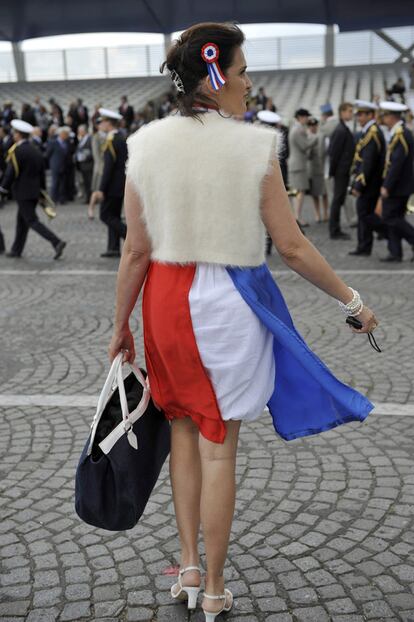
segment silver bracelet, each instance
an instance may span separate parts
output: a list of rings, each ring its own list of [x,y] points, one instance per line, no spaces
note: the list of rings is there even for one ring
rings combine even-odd
[[[362,311],[364,307],[364,306],[361,300],[361,303],[359,307],[354,311],[351,313],[347,313],[348,316],[354,317],[360,314]]]
[[[353,292],[353,297],[350,302],[346,304],[339,301],[337,301],[342,311],[347,315],[354,316],[359,314],[362,310],[363,304],[360,296],[358,292],[352,288],[348,288]]]

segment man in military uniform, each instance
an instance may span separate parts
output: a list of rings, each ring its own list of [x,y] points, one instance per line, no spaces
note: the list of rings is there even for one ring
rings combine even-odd
[[[379,106],[383,111],[383,121],[390,132],[390,137],[387,149],[385,165],[381,190],[382,204],[382,218],[388,228],[388,245],[389,255],[381,260],[387,262],[402,262],[402,239],[406,239],[414,251],[414,229],[405,219],[406,210],[409,197],[414,190],[414,138],[412,132],[405,127],[401,117],[402,113],[408,110],[406,105],[390,101],[382,101]]]
[[[358,242],[356,250],[348,254],[353,255],[370,256],[372,250],[373,240],[373,230],[386,237],[386,227],[379,216],[375,212],[376,205],[379,197],[382,180],[382,173],[385,161],[385,139],[376,122],[375,113],[378,107],[375,103],[359,100],[355,100],[356,115],[362,130],[356,145],[353,166],[352,192],[357,198],[356,205],[358,220]]]
[[[18,208],[15,238],[10,252],[5,255],[9,257],[20,257],[24,248],[29,229],[31,228],[51,243],[55,250],[54,259],[59,259],[67,243],[60,239],[37,218],[36,207],[41,193],[45,188],[45,169],[43,157],[39,151],[29,140],[30,135],[33,129],[33,125],[21,120],[15,119],[11,121],[15,143],[8,151],[7,166],[0,188],[0,193],[7,194],[13,184],[13,194],[18,204]]]
[[[107,251],[101,254],[101,257],[120,257],[120,239],[126,237],[126,226],[121,217],[125,184],[125,169],[127,157],[127,147],[125,139],[118,129],[119,122],[122,118],[121,114],[101,107],[99,111],[102,130],[107,133],[107,139],[104,148],[104,166],[100,189],[92,194],[91,201],[92,205],[100,201],[100,219],[108,226],[108,236]]]

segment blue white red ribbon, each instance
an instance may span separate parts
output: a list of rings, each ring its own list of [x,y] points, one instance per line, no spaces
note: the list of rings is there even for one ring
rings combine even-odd
[[[210,79],[212,85],[215,90],[219,90],[225,83],[226,79],[218,63],[219,53],[219,49],[217,45],[211,42],[204,45],[201,50],[201,55],[203,59],[207,64],[208,71]]]

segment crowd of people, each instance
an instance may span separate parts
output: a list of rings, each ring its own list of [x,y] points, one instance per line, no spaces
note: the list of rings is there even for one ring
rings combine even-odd
[[[387,91],[387,100],[342,102],[336,114],[329,103],[321,106],[319,119],[304,108],[298,108],[289,127],[284,124],[275,104],[262,86],[250,97],[246,112],[240,121],[270,125],[282,135],[283,147],[279,156],[282,175],[287,189],[292,198],[293,208],[298,225],[303,229],[311,224],[303,219],[304,195],[309,194],[312,198],[316,223],[328,222],[330,239],[350,240],[352,236],[341,228],[342,209],[348,226],[357,229],[357,246],[350,254],[365,256],[371,255],[375,231],[379,239],[387,238],[389,254],[384,261],[402,261],[402,239],[406,239],[414,249],[414,230],[406,219],[407,202],[414,191],[413,153],[413,115],[404,102],[401,79]],[[46,106],[37,97],[33,104],[24,103],[19,116],[10,101],[6,101],[0,114],[0,193],[3,198],[12,195],[19,202],[15,187],[18,183],[19,153],[25,151],[26,158],[43,162],[44,169],[48,170],[48,193],[46,193],[46,178],[39,181],[39,193],[43,191],[43,205],[49,218],[54,216],[54,207],[78,200],[87,204],[87,216],[94,220],[96,204],[100,204],[100,218],[108,226],[108,242],[103,257],[118,257],[120,253],[120,240],[126,236],[126,228],[121,216],[127,154],[125,139],[147,123],[177,112],[174,92],[172,88],[157,100],[148,101],[142,109],[134,110],[126,95],[122,96],[117,111],[111,111],[97,104],[92,114],[80,98],[69,105],[66,115],[55,98],[50,98]],[[46,227],[39,222],[36,213],[36,203],[29,208],[19,206],[16,228],[16,238],[7,256],[21,257],[28,229],[33,228],[56,247],[58,243],[56,236],[45,234]],[[4,239],[0,229],[0,253],[5,252]],[[29,142],[31,149],[20,149],[24,142]],[[271,254],[270,239],[266,253]],[[40,197],[29,196],[31,202]],[[396,93],[400,101],[393,101]]]

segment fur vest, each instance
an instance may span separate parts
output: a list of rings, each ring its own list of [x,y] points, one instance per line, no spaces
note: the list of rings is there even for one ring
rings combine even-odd
[[[260,216],[261,183],[271,161],[275,156],[278,135],[271,129],[249,125],[230,118],[224,118],[215,111],[200,114],[202,122],[178,114],[148,124],[129,137],[127,173],[140,197],[143,207],[143,215],[152,247],[152,259],[161,262],[185,263],[204,262],[235,266],[256,266],[265,262],[265,229]]]

